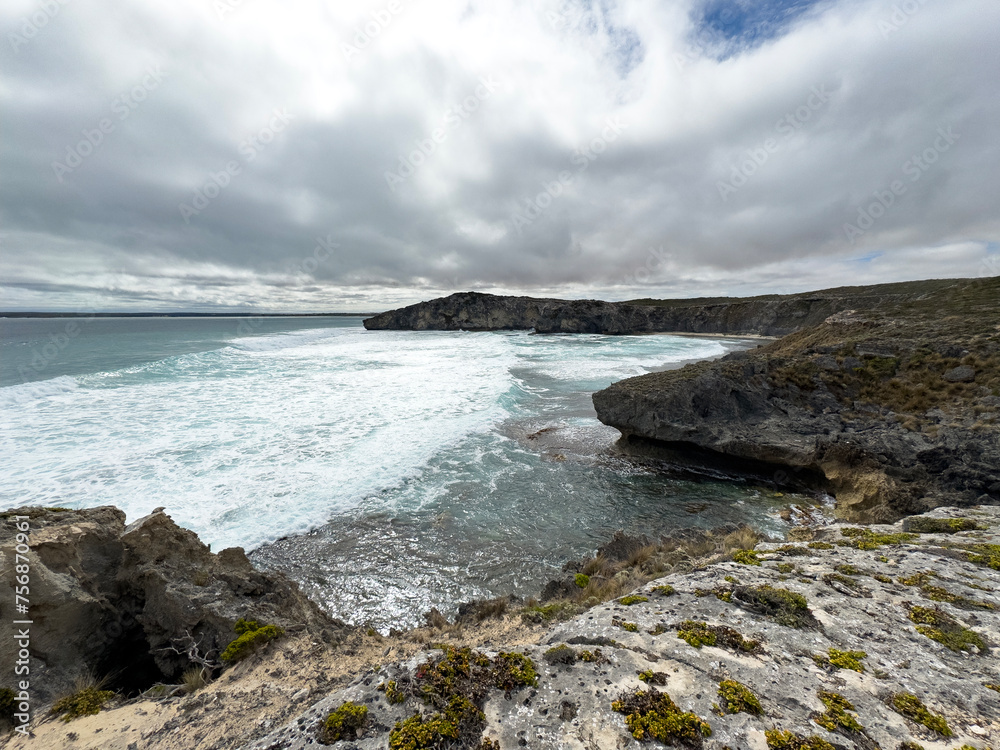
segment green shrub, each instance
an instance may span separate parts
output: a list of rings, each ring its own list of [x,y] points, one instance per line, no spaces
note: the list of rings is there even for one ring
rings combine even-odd
[[[819,698],[827,709],[823,714],[814,719],[816,723],[831,732],[841,730],[848,732],[863,732],[863,727],[856,718],[850,715],[847,711],[856,712],[855,706],[842,695],[827,691],[820,691]]]
[[[819,737],[814,735],[806,737],[784,730],[771,729],[765,731],[765,737],[770,750],[835,750],[833,745]]]
[[[865,672],[865,668],[861,660],[867,657],[867,653],[862,651],[842,651],[834,648],[830,648],[827,655],[814,655],[813,659],[819,666],[823,667],[832,666],[841,669],[847,669],[859,672]]]
[[[747,686],[734,680],[723,680],[719,686],[718,695],[722,702],[725,712],[732,714],[743,712],[758,716],[763,714],[763,709],[757,697]]]
[[[626,606],[630,606],[638,603],[649,602],[648,598],[644,596],[634,595],[630,595],[621,598],[616,601],[621,604]]]
[[[388,702],[393,705],[404,702],[407,698],[407,694],[403,691],[399,689],[396,681],[390,681],[381,683],[377,688],[378,691],[384,692]]]
[[[543,656],[546,662],[552,665],[558,664],[571,665],[577,661],[577,654],[574,649],[565,644],[561,644],[547,649]]]
[[[220,658],[225,662],[237,662],[250,655],[266,644],[284,635],[284,630],[274,625],[261,625],[255,620],[249,620],[239,619],[234,627],[238,637],[227,646]]]
[[[82,689],[71,695],[58,700],[50,709],[50,713],[61,717],[61,721],[68,722],[77,717],[98,714],[107,702],[114,697],[114,692],[100,689],[94,685]]]
[[[587,574],[579,573],[575,575],[575,585],[582,589],[586,588],[590,582],[590,578]]]
[[[336,709],[330,711],[322,726],[320,741],[325,744],[332,744],[342,739],[354,739],[359,736],[367,722],[368,710],[366,706],[347,701],[343,703]]]
[[[927,709],[917,696],[909,693],[898,693],[892,696],[891,705],[897,712],[910,719],[945,737],[951,737],[953,733],[944,717],[933,713]]]
[[[955,652],[966,651],[970,652],[975,648],[981,654],[987,653],[988,649],[985,641],[976,631],[966,628],[948,614],[939,609],[934,609],[917,606],[910,607],[909,617],[916,625],[916,631],[940,643]]]
[[[693,713],[681,711],[667,694],[652,689],[648,691],[639,690],[623,693],[612,705],[612,710],[625,715],[625,723],[636,740],[654,739],[665,744],[699,749],[703,743],[703,737],[712,735],[709,724]]]
[[[733,559],[736,563],[755,566],[760,566],[761,562],[756,551],[751,549],[745,549],[743,550],[737,550],[733,555]]]

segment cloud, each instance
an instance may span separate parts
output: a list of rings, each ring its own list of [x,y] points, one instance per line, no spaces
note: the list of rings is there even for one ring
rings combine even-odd
[[[286,7],[257,0],[157,0],[131,5],[19,0],[0,9],[5,137],[0,142],[0,306],[9,309],[162,309],[375,310],[461,289],[623,298],[664,294],[741,294],[932,276],[978,275],[997,256],[1000,153],[994,129],[1000,115],[1000,6],[972,0],[709,1],[515,2],[373,0],[338,8],[318,1]],[[955,136],[942,150],[941,131]]]

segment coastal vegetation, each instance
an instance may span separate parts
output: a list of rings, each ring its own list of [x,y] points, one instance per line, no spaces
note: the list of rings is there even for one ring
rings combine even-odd
[[[224,662],[237,662],[254,653],[268,643],[283,636],[285,631],[277,626],[269,624],[263,625],[255,620],[249,620],[241,618],[235,624],[234,629],[238,637],[231,642],[222,653],[220,658]]]

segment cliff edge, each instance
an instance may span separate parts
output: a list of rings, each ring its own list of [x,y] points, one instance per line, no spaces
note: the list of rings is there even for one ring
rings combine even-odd
[[[844,311],[762,347],[672,371],[654,373],[618,382],[592,396],[599,419],[624,434],[619,444],[623,451],[661,455],[672,461],[760,475],[780,486],[794,479],[835,495],[840,516],[859,521],[890,520],[938,506],[999,503],[1000,495],[1000,278],[957,281],[931,293],[866,309]]]
[[[364,320],[368,330],[534,330],[539,333],[632,334],[662,332],[681,332],[711,334],[782,336],[805,327],[818,324],[839,311],[858,308],[870,309],[900,303],[953,287],[955,280],[933,280],[859,287],[846,287],[789,295],[769,295],[747,298],[708,298],[669,300],[646,299],[623,302],[608,302],[596,300],[568,300],[505,296],[471,292],[462,292],[383,313]]]

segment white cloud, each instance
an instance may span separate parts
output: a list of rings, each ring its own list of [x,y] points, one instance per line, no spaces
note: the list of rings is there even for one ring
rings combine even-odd
[[[891,2],[850,0],[822,5],[773,40],[720,62],[698,50],[690,0],[670,4],[638,0],[592,6],[565,2],[371,0],[354,4],[236,2],[221,16],[213,0],[160,1],[124,6],[98,0],[86,7],[67,2],[30,40],[4,48],[0,104],[8,114],[1,150],[0,235],[3,250],[0,307],[233,307],[377,309],[467,287],[569,296],[749,293],[934,276],[977,275],[998,238],[1000,75],[1000,6],[972,0],[925,4],[899,24]],[[168,74],[60,184],[51,167],[157,64]],[[908,188],[861,236],[848,237],[843,226],[897,179]],[[177,210],[234,160],[240,170],[188,224]],[[573,177],[530,223],[517,232],[510,217],[568,170]],[[406,180],[391,190],[384,176],[439,128],[444,134]],[[933,145],[938,128],[953,128],[958,140],[912,182],[906,164]],[[35,5],[16,1],[0,10],[3,39],[19,34]],[[628,126],[580,169],[581,151],[600,137],[610,117]],[[328,234],[340,245],[334,257],[310,270],[296,266]],[[246,139],[265,130],[276,107],[294,118],[251,152]],[[737,189],[722,196],[718,187],[751,161]],[[128,286],[109,283],[124,258],[129,263]],[[651,246],[670,254],[646,276]],[[487,97],[475,95],[483,77],[501,82]]]

